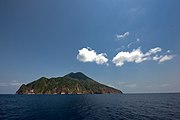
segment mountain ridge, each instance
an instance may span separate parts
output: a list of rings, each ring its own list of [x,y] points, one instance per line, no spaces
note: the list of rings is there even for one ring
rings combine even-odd
[[[17,90],[16,94],[108,94],[113,93],[113,94],[117,93],[121,93],[123,92],[119,90],[108,86],[100,83],[87,76],[81,72],[75,72],[77,73],[72,72],[62,77],[54,77],[50,78],[42,77],[37,80],[36,80],[25,85],[26,84],[21,85],[19,89]]]

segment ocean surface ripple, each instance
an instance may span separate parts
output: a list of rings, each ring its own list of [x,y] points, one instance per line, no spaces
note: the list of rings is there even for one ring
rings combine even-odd
[[[22,119],[29,120],[180,120],[180,93],[174,93],[168,94],[162,93],[164,94],[103,94],[81,95],[0,95],[0,120],[24,120]]]

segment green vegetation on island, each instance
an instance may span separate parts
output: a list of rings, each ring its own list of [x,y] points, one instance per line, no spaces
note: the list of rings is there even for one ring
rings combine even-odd
[[[114,93],[112,94],[118,93],[122,93],[121,91],[116,89],[102,84],[97,82],[94,80],[88,77],[82,73],[80,72],[76,72],[78,73],[71,73],[64,76],[65,77],[49,78],[43,77],[26,85],[24,84],[20,87],[16,93],[19,94],[103,94]]]

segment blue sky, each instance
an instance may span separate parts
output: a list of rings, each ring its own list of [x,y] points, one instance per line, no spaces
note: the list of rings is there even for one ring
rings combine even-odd
[[[14,93],[22,83],[27,83],[37,79],[43,76],[50,77],[62,76],[70,72],[75,72],[80,71],[100,82],[122,90],[123,92],[128,93],[167,92],[180,92],[180,71],[180,56],[179,58],[180,50],[180,13],[180,0],[140,0],[136,1],[132,0],[93,0],[60,0],[62,1],[55,0],[51,1],[45,0],[34,0],[30,1],[20,0],[1,0],[0,3],[0,93]]]

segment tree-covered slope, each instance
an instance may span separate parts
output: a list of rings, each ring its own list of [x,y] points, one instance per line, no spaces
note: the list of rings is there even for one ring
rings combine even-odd
[[[72,73],[68,74],[63,77],[51,78],[50,79],[43,77],[37,80],[27,84],[28,85],[23,84],[16,93],[19,94],[96,94],[115,93],[122,93],[121,91],[116,89],[99,83],[80,72],[76,72],[78,73]]]

